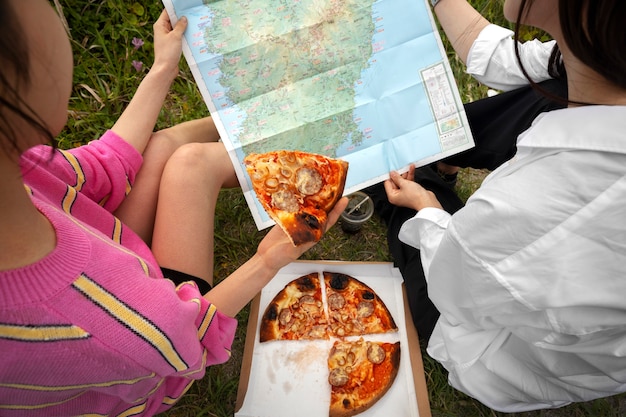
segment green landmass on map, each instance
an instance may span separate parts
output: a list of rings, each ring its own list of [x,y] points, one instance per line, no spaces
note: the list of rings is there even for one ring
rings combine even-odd
[[[288,1],[244,0],[227,0],[209,3],[213,14],[212,24],[206,27],[205,41],[210,51],[223,57],[219,68],[222,74],[219,81],[230,101],[247,115],[238,135],[244,153],[263,152],[275,149],[294,149],[336,156],[336,150],[348,139],[353,146],[362,143],[363,135],[353,117],[355,86],[372,55],[372,37],[375,29],[372,17],[372,0],[292,0]]]

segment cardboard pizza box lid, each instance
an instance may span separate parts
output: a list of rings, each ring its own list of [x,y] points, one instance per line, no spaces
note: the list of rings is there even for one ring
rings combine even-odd
[[[383,300],[392,313],[399,328],[398,336],[401,342],[401,368],[392,388],[379,402],[358,416],[376,415],[383,410],[390,415],[401,415],[409,417],[431,417],[421,352],[417,333],[411,318],[402,278],[398,270],[389,262],[296,261],[281,270],[277,275],[252,302],[250,310],[235,409],[235,417],[278,417],[282,411],[286,415],[326,417],[330,388],[325,377],[326,369],[326,352],[333,341],[283,341],[267,342],[262,345],[258,342],[259,317],[269,301],[288,282],[300,276],[317,271],[341,272],[359,279],[371,287]]]

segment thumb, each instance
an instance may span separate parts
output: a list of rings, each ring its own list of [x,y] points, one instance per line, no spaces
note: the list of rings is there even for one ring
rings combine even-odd
[[[347,197],[342,197],[336,204],[332,211],[328,215],[328,219],[327,224],[326,231],[333,225],[336,223],[339,218],[341,213],[345,210],[349,201]]]
[[[173,32],[175,32],[178,36],[182,36],[183,33],[186,29],[188,25],[188,20],[185,16],[181,16],[177,22],[175,27],[173,28]]]
[[[391,171],[389,175],[390,175],[390,179],[394,184],[396,187],[401,188],[402,182],[406,180],[396,171]]]

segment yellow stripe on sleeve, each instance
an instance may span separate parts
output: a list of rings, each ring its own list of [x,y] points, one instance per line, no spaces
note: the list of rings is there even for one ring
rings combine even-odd
[[[116,217],[114,217],[114,227],[112,236],[112,240],[117,243],[121,243],[122,228],[122,224],[120,220]]]
[[[128,196],[132,189],[132,185],[129,178],[128,179],[128,175],[126,178],[126,182],[125,195],[127,195]]]
[[[199,327],[198,332],[198,336],[201,341],[203,339],[215,315],[217,309],[214,304],[210,304],[207,310]]]
[[[74,155],[67,151],[63,150],[58,150],[68,162],[76,174],[76,183],[74,186],[78,192],[81,190],[85,182],[85,175],[79,162]]]
[[[54,406],[63,404],[73,400],[85,394],[82,392],[74,396],[63,400],[54,402],[32,405],[10,404],[0,404],[0,410],[6,409],[9,410],[36,410]]]
[[[76,199],[78,193],[76,189],[70,186],[67,186],[66,194],[65,195],[62,202],[62,206],[63,210],[67,213],[71,213],[71,209],[73,204]]]
[[[94,383],[84,384],[66,385],[50,386],[26,384],[10,383],[4,383],[0,382],[0,387],[6,388],[44,392],[53,392],[70,391],[80,389],[85,390],[93,388],[98,388],[109,387],[119,385],[132,385],[144,380],[153,378],[157,375],[154,373],[151,374],[127,380],[116,380]]]
[[[28,342],[53,342],[69,340],[84,339],[90,337],[89,333],[77,326],[71,325],[22,325],[0,324],[0,338]]]
[[[148,319],[132,309],[85,275],[81,275],[73,284],[73,286],[110,315],[154,347],[169,364],[177,371],[183,371],[189,367],[180,356],[167,336],[155,325]]]

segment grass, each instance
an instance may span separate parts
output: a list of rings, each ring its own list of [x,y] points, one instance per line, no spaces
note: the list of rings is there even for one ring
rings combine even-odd
[[[99,137],[105,129],[111,127],[132,96],[153,57],[152,24],[161,12],[161,2],[137,2],[118,0],[54,0],[66,19],[74,51],[75,71],[68,126],[59,137],[61,147],[69,148]],[[171,417],[224,417],[233,415],[240,370],[248,311],[244,309],[238,316],[240,323],[233,349],[233,356],[228,363],[209,368],[204,379],[195,383],[178,404],[164,415]],[[233,272],[241,263],[252,255],[265,232],[257,231],[245,201],[239,190],[224,190],[221,194],[216,213],[216,240],[215,277],[219,280]],[[302,257],[307,260],[391,261],[385,238],[385,227],[373,217],[357,235],[344,234],[339,227],[333,228],[317,246]],[[444,369],[423,352],[427,383],[433,416],[459,416],[463,417],[502,416],[450,387]],[[175,82],[159,118],[157,128],[204,116],[208,113],[187,66],[183,59],[180,75]],[[626,398],[622,395],[574,405],[560,409],[510,415],[516,417],[609,417],[626,415]],[[462,72],[464,67],[449,47],[450,61],[455,73],[462,99],[467,102],[486,96],[487,89]],[[462,198],[467,198],[480,184],[486,172],[468,169],[461,172],[457,189]],[[487,0],[472,0],[471,3],[493,22],[507,25],[502,16],[500,3]],[[136,51],[132,43],[133,38],[140,38],[146,43]],[[143,69],[137,72],[131,61],[143,61]],[[529,32],[527,36],[546,36],[537,32]]]

